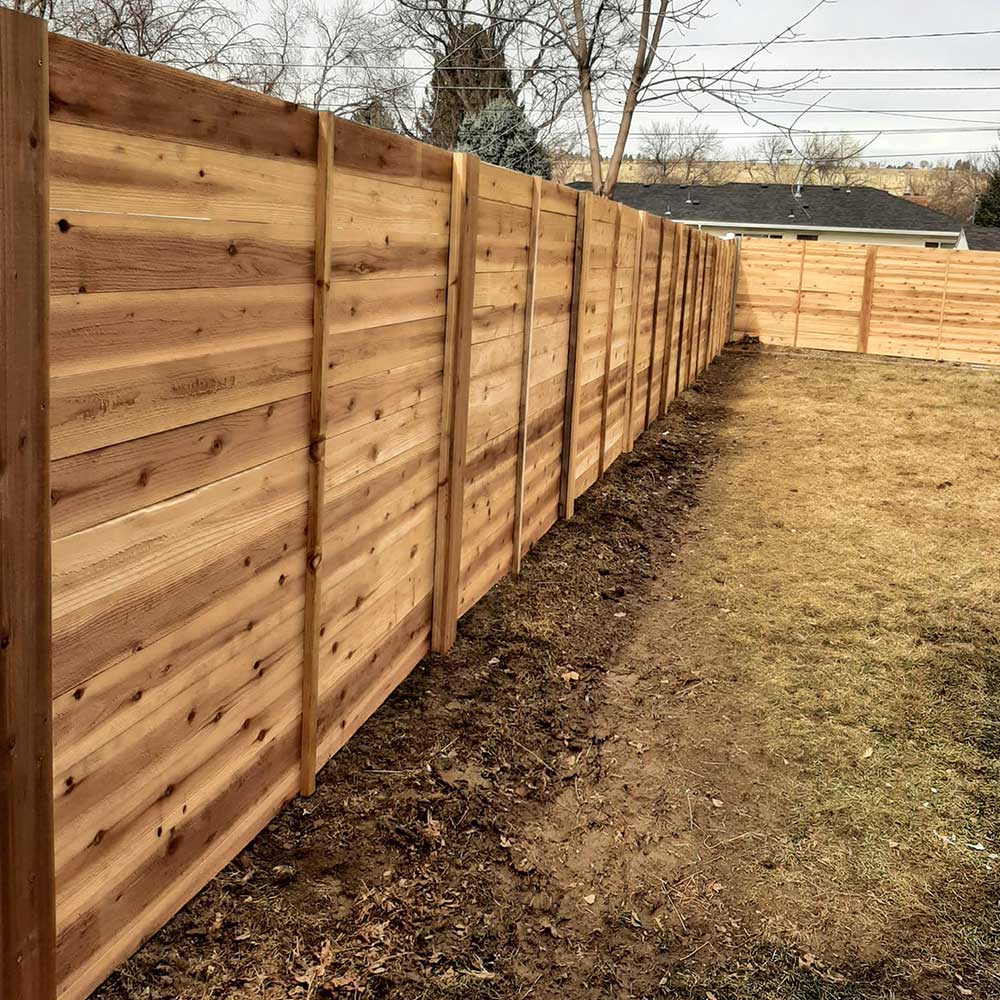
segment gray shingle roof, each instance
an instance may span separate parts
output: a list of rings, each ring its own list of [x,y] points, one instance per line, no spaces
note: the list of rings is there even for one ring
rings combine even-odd
[[[966,226],[965,231],[969,249],[973,250],[994,251],[1000,251],[1000,227]]]
[[[682,221],[790,227],[847,228],[873,230],[907,230],[958,233],[962,228],[960,223],[948,216],[875,188],[802,185],[800,197],[796,197],[794,187],[784,184],[729,183],[715,186],[696,185],[618,183],[613,198],[629,206]],[[590,184],[577,182],[571,186],[586,189]]]

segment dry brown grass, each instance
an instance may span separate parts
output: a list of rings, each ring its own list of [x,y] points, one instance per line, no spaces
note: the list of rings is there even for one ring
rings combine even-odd
[[[781,831],[774,830],[775,864],[755,871],[745,891],[769,900],[765,920],[774,936],[848,966],[885,966],[887,984],[899,982],[902,996],[936,994],[938,977],[949,995],[999,996],[997,873],[1000,862],[1000,766],[1000,373],[751,354],[732,361],[751,368],[729,400],[731,415],[722,432],[730,444],[705,493],[717,529],[704,535],[685,571],[686,586],[706,606],[726,608],[724,629],[707,622],[705,640],[740,672],[733,696],[755,722],[752,748],[771,757]]]

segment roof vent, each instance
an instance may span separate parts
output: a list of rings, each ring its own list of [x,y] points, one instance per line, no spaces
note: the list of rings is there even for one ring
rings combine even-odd
[[[700,200],[696,199],[692,201],[691,200],[691,204],[697,206],[701,204]]]
[[[798,199],[802,198],[802,185],[798,182],[795,187],[794,197]]]
[[[765,190],[769,188],[769,185],[767,184],[761,184],[760,187],[761,189]]]
[[[834,186],[830,189],[833,191],[839,191],[842,189],[838,186]]]

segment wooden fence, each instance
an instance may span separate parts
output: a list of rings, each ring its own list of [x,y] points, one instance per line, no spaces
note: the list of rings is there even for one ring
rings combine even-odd
[[[756,336],[764,343],[902,357],[1000,365],[1000,253],[810,242],[791,243],[751,239],[741,241],[734,337]]]
[[[448,650],[460,615],[519,564],[531,547],[718,353],[730,332],[735,246],[610,202],[285,103],[47,33],[43,22],[0,9],[0,343],[3,349],[0,690],[0,980],[5,998],[82,998],[236,854],[297,792],[310,793],[317,772],[430,649]]]

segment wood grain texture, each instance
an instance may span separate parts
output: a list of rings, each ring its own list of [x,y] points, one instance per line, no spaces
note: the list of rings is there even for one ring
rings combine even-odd
[[[664,222],[665,235],[668,230],[671,235],[668,300],[664,338],[664,359],[662,371],[659,401],[659,415],[663,416],[668,405],[678,394],[678,358],[680,343],[680,319],[682,311],[683,284],[679,276],[683,266],[682,248],[685,242],[684,228],[677,224]]]
[[[685,389],[684,379],[685,373],[684,357],[687,349],[687,329],[689,270],[691,252],[690,243],[690,229],[686,226],[679,226],[678,247],[675,286],[675,304],[673,320],[674,329],[672,335],[676,344],[675,357],[673,361],[671,377],[674,383],[674,395],[679,396]],[[666,407],[666,394],[662,406]]]
[[[47,36],[44,21],[0,8],[0,992],[5,998],[55,999],[55,893],[52,779],[51,571],[49,527],[48,338],[48,179]]]
[[[597,478],[603,478],[606,466],[606,462],[611,376],[611,365],[615,324],[617,290],[622,238],[622,223],[623,207],[621,203],[615,203],[611,266],[608,273],[609,289],[604,348],[603,373],[601,384],[601,403]]]
[[[658,218],[655,236],[656,252],[655,273],[653,277],[654,291],[652,325],[650,338],[643,428],[648,428],[658,414],[659,402],[657,392],[661,393],[665,373],[669,363],[669,329],[668,306],[665,311],[661,302],[661,289],[666,287],[670,280],[670,258],[664,259],[664,243],[667,231],[667,222]],[[659,368],[657,364],[658,356],[660,360]]]
[[[996,365],[1000,360],[1000,337],[996,334],[994,292],[1000,271],[996,256],[987,252],[947,251],[910,247],[878,246],[874,273],[869,270],[870,247],[850,244],[810,244],[804,255],[800,247],[781,247],[762,240],[743,240],[739,252],[734,309],[734,337],[759,336],[763,342],[853,352],[864,346],[863,321],[867,311],[867,277],[871,277],[867,351],[871,354]]]
[[[540,233],[542,193],[541,178],[535,177],[532,184],[532,200],[530,230],[527,254],[527,284],[520,384],[521,388],[518,418],[518,437],[514,508],[513,549],[513,562],[512,571],[516,576],[520,573],[524,542],[523,535],[524,521],[525,477],[527,455],[529,403],[532,360],[534,345],[535,280],[538,263],[538,252]]]
[[[311,313],[312,283],[296,285],[52,297],[51,312],[52,360],[52,454],[59,459],[308,392],[311,351]]]
[[[328,113],[320,113],[318,121],[316,176],[316,216],[313,315],[314,320],[309,413],[309,459],[308,506],[305,579],[304,652],[302,683],[300,770],[299,790],[302,795],[313,795],[317,768],[317,726],[319,691],[320,602],[322,597],[323,519],[325,504],[327,413],[327,381],[329,358],[329,320],[332,273],[331,248],[336,221],[334,206],[334,120]]]
[[[589,287],[590,269],[591,237],[593,226],[593,195],[581,191],[578,196],[578,209],[575,256],[565,400],[564,431],[560,485],[560,516],[565,519],[572,518],[574,509],[581,395],[581,380],[583,352],[580,342]]]
[[[308,395],[301,395],[63,458],[51,463],[51,515],[54,540],[187,492],[308,446]]]
[[[289,103],[59,35],[50,36],[49,102],[53,121],[67,122],[138,135],[159,137],[261,157],[272,157],[314,163],[316,152],[316,113]]]
[[[646,212],[640,212],[634,252],[633,275],[630,303],[631,310],[626,380],[626,390],[624,407],[623,452],[631,452],[633,448],[633,406],[636,356],[641,322],[641,296],[646,230]]]
[[[437,497],[437,539],[435,545],[433,615],[431,645],[435,652],[446,653],[453,643],[457,628],[468,423],[472,340],[472,316],[475,291],[475,266],[479,188],[479,160],[462,153],[453,155],[453,163],[447,309],[441,424],[441,443],[439,481]]]
[[[444,651],[454,640],[457,617],[511,569],[644,426],[657,343],[654,268],[662,223],[649,230],[631,209],[392,135],[61,39],[52,95],[52,209],[44,223],[52,250],[51,491],[55,605],[53,682],[57,885],[58,977],[65,1000],[77,1000],[199,888],[296,791],[311,793],[315,775],[431,647]]]
[[[868,353],[869,340],[871,327],[871,319],[877,262],[878,247],[870,246],[866,253],[864,284],[858,322],[857,349],[858,353]]]

